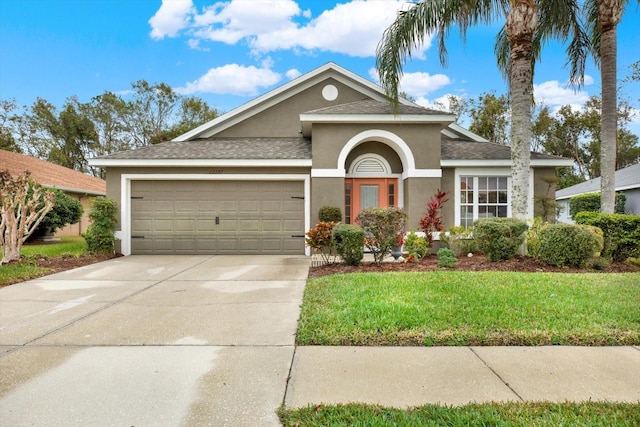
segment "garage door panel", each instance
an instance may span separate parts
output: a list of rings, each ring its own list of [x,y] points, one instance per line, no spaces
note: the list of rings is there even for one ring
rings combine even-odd
[[[207,232],[214,232],[217,230],[217,226],[214,219],[198,219],[196,225],[196,231],[200,233]]]
[[[239,223],[239,231],[242,232],[259,232],[260,230],[260,220],[256,219],[246,219],[244,220],[240,220]]]
[[[173,233],[174,231],[174,223],[173,219],[161,219],[159,218],[154,221],[154,224],[153,231],[158,232],[162,232]]]
[[[195,219],[176,219],[174,223],[174,230],[178,232],[185,233],[195,234],[196,233],[195,224]]]
[[[285,220],[284,219],[282,228],[284,231],[293,233],[304,229],[304,226],[303,221],[299,220]]]
[[[132,212],[131,222],[132,236],[145,237],[132,240],[132,253],[205,253],[209,254],[260,253],[285,253],[298,254],[304,252],[304,239],[293,235],[304,235],[304,202],[301,198],[304,188],[302,181],[287,182],[257,181],[132,181]]]
[[[153,211],[157,213],[163,213],[161,212],[169,213],[173,213],[174,211],[174,202],[171,200],[155,200],[153,204]]]
[[[192,214],[195,213],[195,201],[191,200],[187,201],[176,201],[174,207],[175,205],[175,212],[178,213]]]
[[[153,221],[150,219],[141,219],[137,220],[134,220],[132,229],[137,231],[135,232],[148,232],[153,231]]]

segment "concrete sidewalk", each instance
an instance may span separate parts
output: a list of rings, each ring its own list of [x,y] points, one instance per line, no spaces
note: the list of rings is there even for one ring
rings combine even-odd
[[[640,402],[640,347],[436,347],[318,347],[297,347],[285,400],[286,406],[292,408],[318,404],[342,404],[356,402],[403,408],[428,404],[462,405],[474,402],[505,401],[597,401]]]

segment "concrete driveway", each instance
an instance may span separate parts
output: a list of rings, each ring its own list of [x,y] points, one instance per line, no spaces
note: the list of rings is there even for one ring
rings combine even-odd
[[[0,289],[0,419],[3,425],[19,426],[34,425],[121,425],[126,426],[163,425],[279,425],[275,410],[282,404],[294,350],[294,336],[310,258],[297,256],[131,256],[119,258]]]

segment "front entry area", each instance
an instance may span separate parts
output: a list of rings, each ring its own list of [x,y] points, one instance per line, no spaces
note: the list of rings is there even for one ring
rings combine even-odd
[[[216,180],[190,181],[137,180],[131,182],[131,254],[304,254],[304,185],[302,181],[238,181]]]
[[[398,178],[347,178],[345,181],[345,219],[346,223],[352,223],[361,210],[372,207],[377,207],[398,206]]]

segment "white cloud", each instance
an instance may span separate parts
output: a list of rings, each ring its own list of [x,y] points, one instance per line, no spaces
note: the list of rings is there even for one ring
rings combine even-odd
[[[289,70],[285,73],[286,77],[290,79],[291,80],[296,78],[302,74],[299,70],[294,68]]]
[[[244,39],[255,53],[263,54],[278,50],[310,51],[317,50],[326,51],[361,57],[372,56],[384,30],[394,21],[398,10],[405,9],[411,5],[404,0],[357,0],[337,5],[332,9],[326,10],[312,20],[310,10],[302,11],[294,0],[254,0],[250,1],[234,0],[216,3],[204,8],[199,15],[190,0],[176,1],[164,0],[159,10],[149,21],[152,27],[151,36],[156,39],[178,36],[181,31],[194,39],[236,44]],[[427,36],[424,45],[413,53],[416,58],[424,58],[424,51],[430,47],[431,38]],[[189,45],[196,48],[201,46],[190,40]]]
[[[194,11],[192,0],[163,0],[161,5],[156,14],[152,17],[148,21],[152,28],[150,35],[154,39],[162,39],[165,37],[175,37],[178,33],[189,25],[190,19]]]
[[[192,82],[188,82],[185,87],[175,88],[176,92],[183,94],[204,93],[227,94],[246,96],[253,96],[257,94],[260,88],[272,86],[281,81],[281,75],[268,68],[257,68],[254,66],[247,67],[236,64],[230,64],[220,67],[209,69],[206,74]]]
[[[258,51],[271,51],[279,49],[287,49],[300,48],[310,50],[317,49],[361,57],[372,56],[384,30],[393,22],[399,9],[405,7],[407,3],[403,0],[392,1],[354,1],[342,4],[338,4],[332,9],[323,11],[321,15],[304,25],[294,25],[284,26],[276,30],[258,34],[251,42],[251,46]],[[423,47],[415,54],[419,56],[431,44],[428,37]]]
[[[452,94],[446,94],[442,96],[432,100],[430,100],[424,97],[418,97],[415,103],[426,108],[434,109],[444,111],[450,112],[450,97],[459,98],[464,98],[460,96]]]
[[[556,80],[552,80],[536,85],[534,83],[534,98],[536,103],[554,106],[571,104],[580,105],[586,102],[589,97],[588,93],[584,91],[577,91],[566,84],[562,84]],[[588,77],[593,84],[593,79],[589,76],[585,76],[585,85]]]
[[[449,77],[443,74],[439,74],[431,75],[425,72],[415,72],[411,73],[404,73],[401,78],[400,83],[400,91],[418,99],[451,83]],[[377,70],[374,68],[370,68],[368,72],[370,77],[375,81],[379,83],[379,78]]]
[[[416,72],[414,73],[404,73],[400,81],[400,86],[401,90],[412,96],[420,97],[437,90],[451,83],[450,80],[445,74],[440,74],[430,75],[429,73],[421,72]]]

